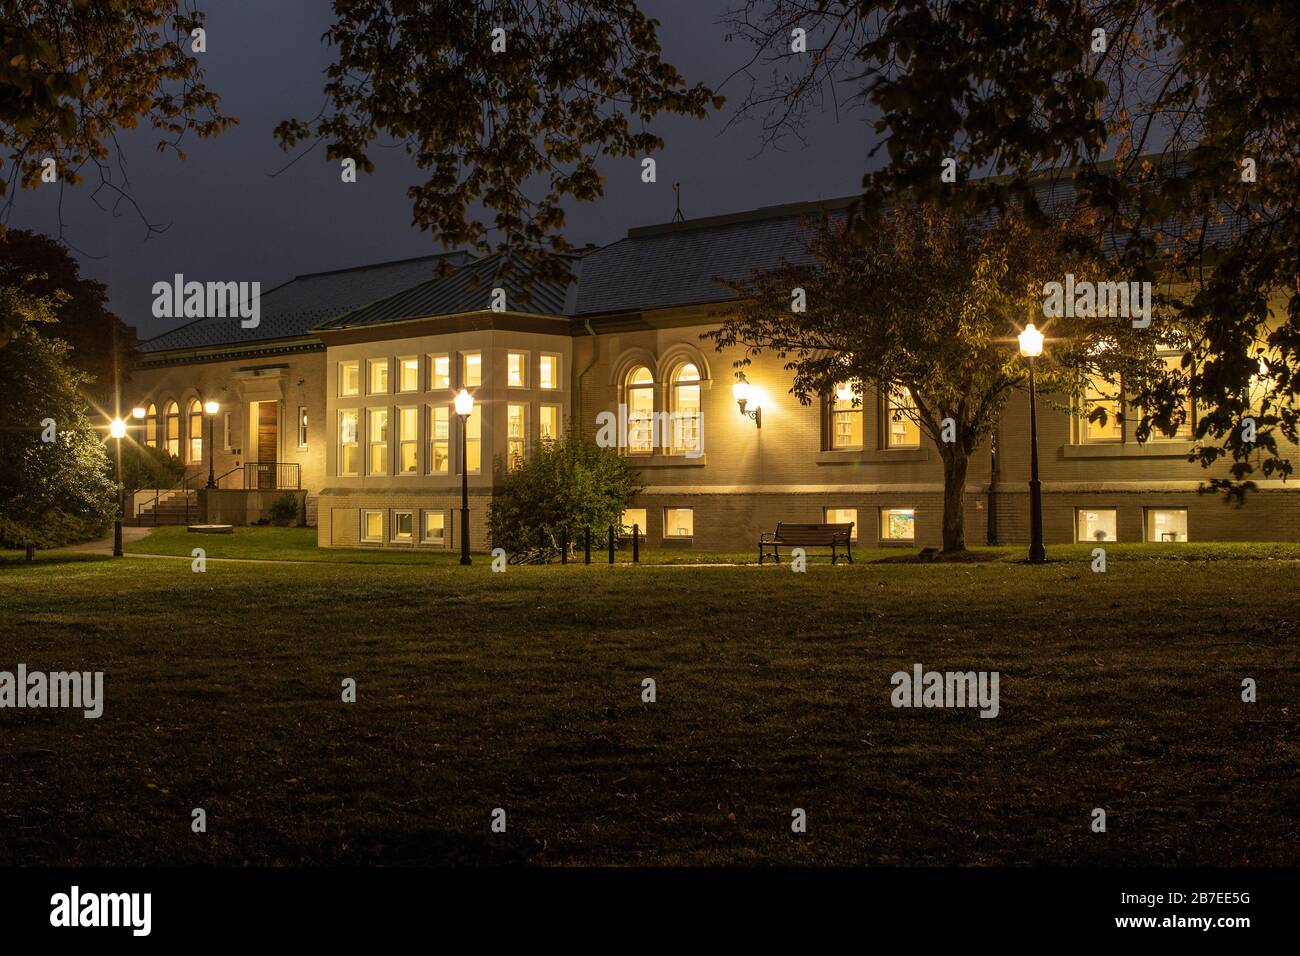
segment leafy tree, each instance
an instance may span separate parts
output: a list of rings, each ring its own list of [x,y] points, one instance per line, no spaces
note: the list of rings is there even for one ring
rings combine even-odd
[[[937,446],[944,472],[943,550],[950,553],[965,550],[964,496],[970,456],[991,437],[1011,390],[1027,384],[1027,366],[1015,338],[1028,320],[1052,332],[1043,321],[1043,284],[1072,271],[1080,282],[1097,276],[1096,265],[1061,252],[1062,239],[1076,227],[1070,218],[1062,219],[1051,234],[1032,231],[1022,216],[1012,216],[990,225],[937,206],[905,202],[877,218],[852,242],[848,220],[824,218],[807,245],[809,265],[787,265],[733,285],[742,303],[708,334],[718,349],[743,347],[739,367],[765,351],[777,354],[794,373],[792,392],[804,405],[833,398],[837,382],[852,382],[857,393],[888,395],[907,388],[912,404],[902,409]],[[1138,384],[1163,373],[1152,342],[1177,331],[1152,322],[1159,336],[1141,334],[1127,322],[1101,318],[1073,320],[1038,361],[1038,386],[1046,392],[1079,394],[1085,375],[1093,372]],[[807,311],[792,312],[792,289],[805,289]]]
[[[1081,204],[1097,214],[1090,233],[1069,238],[1093,254],[1114,245],[1113,270],[1138,281],[1174,276],[1185,283],[1166,292],[1163,303],[1193,335],[1187,344],[1187,374],[1149,383],[1136,397],[1145,408],[1144,425],[1166,431],[1189,393],[1206,409],[1196,422],[1197,457],[1206,466],[1230,454],[1233,478],[1209,483],[1240,495],[1257,469],[1266,477],[1290,475],[1293,465],[1279,453],[1275,431],[1295,443],[1300,407],[1300,255],[1300,169],[1295,136],[1300,123],[1300,84],[1294,82],[1300,23],[1292,3],[1275,0],[1209,4],[1188,0],[1043,0],[1028,5],[912,0],[801,3],[797,0],[747,0],[731,12],[731,27],[755,44],[756,56],[774,69],[751,93],[743,106],[766,114],[769,139],[798,132],[810,108],[857,93],[875,111],[873,156],[883,148],[888,163],[864,179],[864,205],[879,207],[911,194],[973,213],[1019,202],[1038,228],[1046,228],[1032,190],[1034,177],[1045,174],[1072,180]],[[788,32],[796,25],[808,30],[808,56],[791,55]],[[947,157],[963,172],[958,184],[943,183],[939,170]],[[1239,425],[1248,414],[1261,426],[1252,445]],[[1006,175],[1004,180],[965,181],[971,171]]]
[[[325,141],[328,160],[353,159],[360,170],[374,172],[370,151],[380,135],[391,136],[429,176],[424,182],[410,187],[414,222],[445,245],[491,251],[487,226],[466,214],[476,202],[491,210],[501,249],[511,248],[553,279],[563,278],[566,266],[558,254],[571,248],[563,236],[565,199],[590,200],[603,195],[603,181],[595,166],[598,156],[643,157],[663,144],[645,125],[662,112],[700,117],[723,102],[702,85],[688,86],[675,69],[661,59],[656,22],[646,17],[631,0],[335,0],[336,20],[325,37],[339,52],[328,71],[326,112],[313,120],[287,120],[275,132],[286,149],[309,139]],[[541,196],[528,196],[525,186],[545,182]]]
[[[10,152],[0,182],[0,195],[9,192],[6,210],[14,203],[14,183],[30,188],[40,184],[44,158],[56,158],[59,183],[80,184],[88,166],[97,178],[96,192],[132,206],[122,165],[117,180],[113,178],[111,147],[116,130],[131,128],[146,120],[160,134],[159,149],[171,149],[184,159],[180,144],[187,130],[207,138],[237,121],[219,114],[219,98],[204,85],[200,60],[191,51],[191,30],[203,26],[204,15],[182,0],[116,0],[112,3],[89,3],[84,0],[46,0],[40,3],[0,0],[0,143]]]
[[[0,539],[6,546],[24,548],[30,561],[36,548],[46,548],[96,536],[112,520],[116,507],[116,492],[103,442],[86,417],[81,391],[86,379],[66,362],[67,348],[62,342],[37,335],[30,324],[52,320],[55,306],[51,300],[34,298],[19,289],[0,286],[0,314],[19,330],[0,354],[0,437]],[[53,441],[45,441],[53,423]]]
[[[530,456],[508,473],[501,492],[493,497],[488,518],[489,537],[493,545],[514,552],[536,546],[543,533],[556,546],[567,529],[573,541],[587,528],[591,529],[594,543],[605,543],[608,526],[619,524],[624,508],[641,489],[630,462],[613,449],[598,446],[592,438],[572,430],[555,440],[542,440],[535,445]]]
[[[92,378],[99,394],[111,394],[118,377],[125,380],[135,358],[135,331],[108,309],[107,289],[101,282],[81,277],[79,264],[60,243],[40,234],[16,229],[0,234],[0,285],[17,285],[35,297],[50,297],[57,291],[62,295],[56,307],[57,324],[35,326],[36,331],[58,337],[70,346],[69,360],[72,365]]]

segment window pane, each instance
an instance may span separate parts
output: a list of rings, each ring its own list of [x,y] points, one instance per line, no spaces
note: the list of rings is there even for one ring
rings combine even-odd
[[[1153,542],[1187,542],[1187,509],[1148,509],[1146,513],[1147,523],[1147,540]]]
[[[360,367],[359,362],[339,362],[339,380],[340,396],[354,396],[360,394]]]
[[[1078,509],[1077,514],[1077,540],[1081,543],[1108,541],[1117,541],[1117,513],[1115,509]]]
[[[382,541],[383,533],[384,516],[382,511],[363,511],[363,539],[370,541]]]
[[[833,400],[832,431],[832,449],[863,448],[863,408],[861,394],[847,382],[840,382],[836,387]]]
[[[359,412],[355,410],[339,410],[339,456],[338,471],[340,475],[355,475],[359,473]]]
[[[388,359],[369,360],[369,388],[371,394],[383,394],[389,391],[388,377],[389,373],[389,364]]]
[[[508,404],[507,409],[507,468],[513,468],[523,461],[526,434],[527,406],[520,404]]]
[[[857,540],[858,535],[857,516],[857,509],[845,509],[825,508],[824,513],[824,521],[828,524],[847,524],[852,523],[854,526],[850,533],[850,540]]]
[[[167,451],[173,456],[179,458],[181,453],[180,432],[180,421],[179,406],[174,402],[170,402],[166,407],[166,425]]]
[[[1120,420],[1121,406],[1119,387],[1107,381],[1105,377],[1100,375],[1090,375],[1085,386],[1083,413],[1084,417],[1083,428],[1085,441],[1089,443],[1120,442],[1123,438],[1123,428]],[[1105,425],[1099,420],[1089,420],[1096,408],[1104,409],[1106,417]]]
[[[387,408],[369,409],[369,430],[368,434],[369,450],[369,463],[368,470],[370,474],[388,474],[388,429],[389,413]]]
[[[447,474],[449,470],[450,416],[449,406],[435,406],[430,409],[429,429],[430,428],[428,460],[430,474]]]
[[[416,474],[418,467],[418,423],[419,419],[418,408],[412,407],[399,409],[399,474]]]
[[[413,527],[414,517],[412,512],[394,512],[393,517],[394,521],[393,536],[394,540],[409,541],[413,539]]]
[[[466,420],[466,455],[469,473],[479,472],[481,468],[481,406],[476,404]]]
[[[699,385],[676,385],[674,389],[673,450],[679,453],[696,452],[700,450],[702,423],[700,389]],[[687,365],[681,378],[696,381],[695,366]]]
[[[419,359],[413,357],[399,359],[400,378],[399,383],[399,390],[403,392],[415,391],[419,390]]]
[[[892,392],[889,400],[886,419],[886,433],[887,447],[918,447],[920,443],[920,430],[912,415],[914,408],[910,393],[905,387]]]
[[[881,538],[885,540],[892,540],[909,541],[914,540],[914,509],[881,509]]]
[[[558,440],[560,428],[560,406],[552,406],[542,405],[539,410],[539,439]]]
[[[158,443],[158,425],[157,410],[155,405],[151,404],[147,407],[146,424],[146,444],[151,447],[156,447]]]
[[[445,513],[440,511],[425,511],[424,515],[423,542],[434,544],[445,544]]]
[[[202,407],[197,399],[192,399],[189,403],[188,409],[189,413],[188,435],[189,441],[189,460],[195,462],[202,459],[203,451],[203,418]]]
[[[507,356],[507,384],[511,387],[524,387],[526,383],[526,357],[524,353],[516,352],[509,352]]]
[[[462,387],[471,388],[480,386],[482,379],[482,369],[481,354],[477,352],[462,353],[463,366],[462,371]]]
[[[306,406],[299,406],[298,411],[298,443],[300,448],[306,448],[308,444],[307,422],[308,414]],[[227,435],[227,448],[229,445],[229,439]],[[229,419],[227,415],[227,433]]]
[[[664,537],[693,537],[693,509],[687,508],[667,508],[665,514]]]
[[[449,355],[445,354],[430,355],[431,369],[430,389],[444,389],[451,388]]]
[[[1190,394],[1182,405],[1184,419],[1173,436],[1167,435],[1158,429],[1153,429],[1151,439],[1156,440],[1191,440],[1193,433],[1193,404]],[[1184,374],[1182,366],[1182,354],[1161,356],[1161,359],[1170,377],[1180,377]]]
[[[625,533],[630,533],[635,524],[641,536],[645,535],[647,527],[647,510],[642,508],[624,510],[620,520],[620,526]]]
[[[635,453],[651,453],[654,443],[653,428],[654,394],[652,385],[639,385],[628,388],[628,450]]]
[[[541,355],[539,365],[539,387],[543,389],[553,389],[558,388],[559,357],[554,355]]]

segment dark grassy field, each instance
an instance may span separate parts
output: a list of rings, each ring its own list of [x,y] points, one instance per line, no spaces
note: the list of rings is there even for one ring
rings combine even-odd
[[[0,864],[196,863],[875,864],[1300,864],[1300,653],[1300,569],[1291,546],[1240,548],[1174,550],[1111,548],[1108,574],[1090,573],[1084,548],[1052,551],[1069,559],[1035,569],[1004,559],[974,565],[813,564],[803,576],[776,567],[513,567],[504,575],[442,563],[274,565],[211,562],[200,576],[185,561],[60,559],[0,566],[0,668],[104,670],[107,705],[97,722],[70,711],[0,710]],[[989,721],[970,711],[892,709],[889,676],[920,661],[928,668],[1001,671],[1001,716]],[[1241,703],[1241,678],[1258,680],[1259,703]],[[1089,831],[1092,808],[1107,809],[1108,833]],[[208,833],[190,832],[191,808],[207,810]],[[793,807],[808,811],[808,833],[790,833]],[[339,701],[344,677],[357,679],[359,702]],[[641,703],[642,678],[658,681],[658,702]],[[489,832],[494,807],[507,810],[507,833]]]

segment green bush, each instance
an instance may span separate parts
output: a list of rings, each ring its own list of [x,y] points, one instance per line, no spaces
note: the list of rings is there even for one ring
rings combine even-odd
[[[124,486],[129,489],[167,489],[176,486],[181,480],[185,472],[185,464],[163,448],[146,446],[124,440],[122,450],[122,473]]]
[[[624,508],[641,489],[631,464],[613,449],[600,447],[591,438],[571,432],[559,439],[539,441],[528,458],[507,475],[502,491],[495,496],[489,510],[488,527],[492,546],[515,552],[536,546],[543,535],[553,544],[558,544],[565,529],[575,543],[588,527],[593,534],[593,546],[604,546],[608,527],[619,522]]]
[[[299,506],[297,496],[291,493],[285,493],[274,499],[269,510],[270,523],[283,527],[296,525],[299,514]]]

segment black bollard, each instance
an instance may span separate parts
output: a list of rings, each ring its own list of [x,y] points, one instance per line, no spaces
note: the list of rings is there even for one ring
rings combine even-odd
[[[589,527],[584,530],[584,563],[588,565],[591,564],[591,536],[590,529]]]
[[[612,565],[615,563],[615,526],[611,524],[609,527],[609,532],[607,541],[608,547],[608,563]]]
[[[640,539],[639,534],[639,526],[634,523],[632,530],[632,537],[633,555],[632,559],[634,563],[639,563],[639,543]]]

